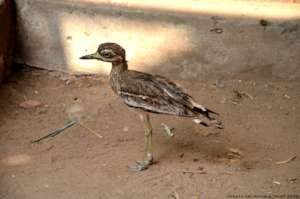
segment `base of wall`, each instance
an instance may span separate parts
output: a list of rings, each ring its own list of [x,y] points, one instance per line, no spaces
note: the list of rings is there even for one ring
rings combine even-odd
[[[1,23],[0,30],[0,80],[0,84],[9,74],[13,58],[12,55],[13,51],[14,29],[15,24],[13,22],[13,1],[11,0],[0,0],[0,25]]]

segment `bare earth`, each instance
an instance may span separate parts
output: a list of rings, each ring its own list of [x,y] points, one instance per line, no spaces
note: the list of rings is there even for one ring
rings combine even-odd
[[[300,198],[300,81],[279,79],[269,75],[269,71],[254,69],[234,75],[230,74],[218,77],[207,77],[190,81],[178,78],[176,74],[161,74],[179,83],[202,104],[220,113],[226,127],[222,130],[210,129],[198,126],[188,119],[159,115],[151,115],[154,131],[154,157],[157,163],[144,172],[132,172],[127,168],[141,158],[143,153],[143,128],[136,111],[128,108],[111,90],[106,77],[92,76],[70,76],[63,74],[29,68],[24,68],[15,73],[7,83],[0,86],[0,199],[124,199],[151,199],[155,198],[174,199],[272,198]],[[38,138],[61,126],[69,120],[70,112],[77,110],[83,125],[95,131],[104,138],[99,138],[80,125],[75,125],[55,137],[46,139],[36,144],[30,144],[31,140]],[[19,104],[27,100],[38,100],[43,104],[35,108],[22,108]],[[175,137],[169,137],[164,131],[161,125],[162,122],[174,128]],[[290,161],[276,163],[290,159]]]

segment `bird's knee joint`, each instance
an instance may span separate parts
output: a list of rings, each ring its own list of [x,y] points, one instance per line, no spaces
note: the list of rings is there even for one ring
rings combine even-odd
[[[152,133],[152,128],[150,129],[146,128],[145,131],[145,136],[147,136],[147,137],[151,135]]]

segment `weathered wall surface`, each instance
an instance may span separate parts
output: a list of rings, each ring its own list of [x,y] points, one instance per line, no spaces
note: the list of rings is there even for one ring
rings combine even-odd
[[[12,60],[13,42],[14,36],[13,32],[15,24],[13,24],[13,18],[12,1],[10,0],[0,0],[0,83],[8,76],[11,64],[12,64]]]
[[[18,51],[16,57],[16,61],[43,68],[72,72],[97,73],[106,73],[110,70],[107,64],[94,61],[79,60],[79,56],[96,51],[98,43],[110,41],[119,43],[127,50],[128,60],[131,68],[159,72],[174,72],[183,78],[196,78],[204,74],[222,72],[238,72],[256,68],[267,67],[273,75],[291,79],[300,77],[300,3],[289,6],[285,4],[280,5],[261,4],[248,3],[244,8],[236,1],[232,4],[221,4],[216,1],[207,1],[211,4],[195,1],[185,1],[180,5],[175,2],[163,1],[146,1],[153,3],[148,5],[141,5],[135,0],[106,2],[101,0],[97,1],[93,0],[16,0],[18,15]],[[268,19],[267,23],[259,23],[262,18]]]

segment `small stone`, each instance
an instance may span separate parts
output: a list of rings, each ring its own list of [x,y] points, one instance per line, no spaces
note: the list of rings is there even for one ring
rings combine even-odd
[[[215,32],[215,33],[219,34],[223,33],[223,29],[221,28],[214,28],[210,29],[211,32]]]
[[[35,100],[27,100],[23,102],[18,105],[22,108],[28,109],[32,109],[42,105],[43,104],[39,101]]]
[[[297,180],[297,178],[289,178],[287,179],[288,183],[294,184]]]
[[[129,128],[130,127],[125,126],[123,129],[124,132],[128,132]]]
[[[285,94],[284,96],[286,99],[290,99],[291,97],[289,95]]]
[[[224,88],[225,86],[222,80],[216,80],[214,84],[212,85],[218,88]]]
[[[178,155],[180,156],[178,157],[183,158],[185,154],[183,153],[182,153]]]
[[[289,115],[290,113],[288,110],[285,114],[285,115]]]
[[[48,184],[44,184],[45,189],[46,188],[49,188],[49,185]]]
[[[274,184],[280,185],[281,183],[278,181],[273,181]]]

